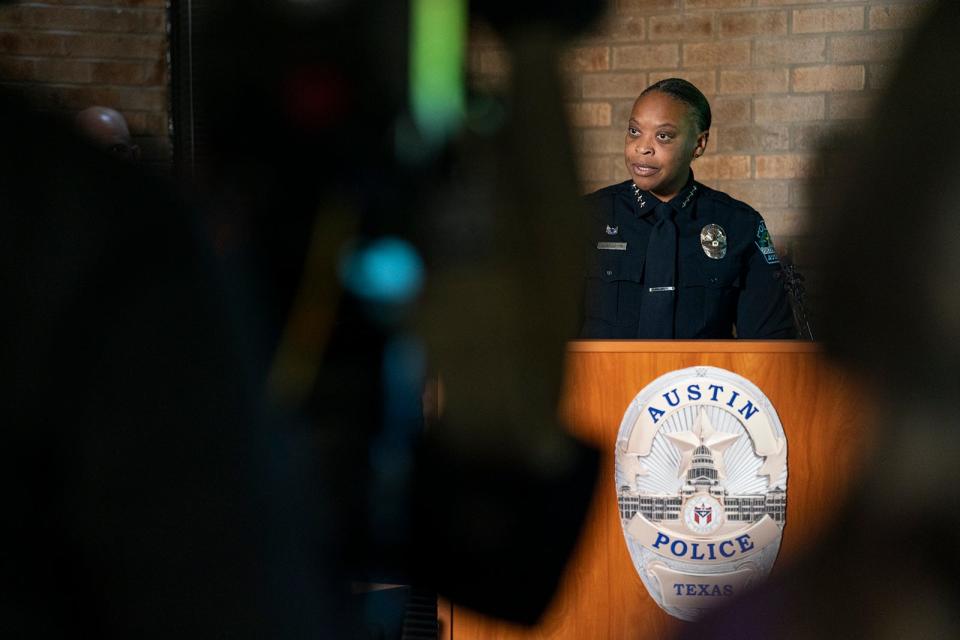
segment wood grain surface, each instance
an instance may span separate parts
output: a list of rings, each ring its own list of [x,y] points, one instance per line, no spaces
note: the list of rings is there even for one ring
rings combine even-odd
[[[827,363],[816,345],[800,342],[725,341],[713,342],[592,341],[569,344],[565,388],[560,411],[572,431],[601,450],[603,457],[600,483],[578,547],[571,559],[552,606],[536,628],[518,627],[483,617],[461,607],[451,607],[452,640],[638,640],[668,638],[684,623],[664,613],[647,593],[629,557],[621,527],[614,484],[614,446],[622,416],[637,393],[656,378],[671,371],[699,365],[718,367],[737,373],[757,385],[773,404],[787,434],[788,452],[787,520],[775,572],[787,566],[813,544],[835,517],[869,447],[868,419],[857,380]]]

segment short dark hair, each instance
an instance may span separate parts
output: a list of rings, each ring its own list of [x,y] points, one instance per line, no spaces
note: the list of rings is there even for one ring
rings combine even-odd
[[[708,100],[698,88],[686,80],[678,78],[668,78],[659,81],[649,86],[641,93],[640,97],[655,91],[663,93],[683,102],[691,109],[696,123],[702,133],[710,128],[712,117]]]

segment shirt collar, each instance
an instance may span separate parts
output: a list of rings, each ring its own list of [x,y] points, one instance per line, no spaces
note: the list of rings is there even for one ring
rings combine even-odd
[[[700,189],[694,178],[692,168],[688,180],[684,187],[667,203],[679,214],[685,211],[692,211],[692,206]],[[652,213],[656,207],[661,201],[655,196],[647,191],[641,190],[631,183],[632,192],[638,205],[638,215],[644,217]]]

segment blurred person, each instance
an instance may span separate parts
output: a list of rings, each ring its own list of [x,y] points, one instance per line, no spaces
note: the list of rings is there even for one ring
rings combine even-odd
[[[530,624],[549,603],[593,492],[597,454],[564,432],[556,417],[566,340],[576,331],[576,302],[568,286],[579,271],[574,255],[581,211],[556,64],[563,45],[599,11],[600,2],[472,2],[471,10],[503,35],[514,59],[514,75],[506,95],[482,102],[509,116],[479,123],[468,118],[459,132],[434,145],[411,123],[407,31],[411,3],[385,0],[297,8],[233,2],[207,21],[207,58],[200,116],[208,123],[209,161],[197,171],[215,207],[218,194],[233,194],[220,208],[239,223],[236,248],[246,265],[255,299],[264,377],[276,404],[310,422],[320,485],[329,488],[333,512],[318,525],[333,542],[322,549],[344,591],[356,583],[402,583],[428,587],[478,611]],[[425,363],[441,373],[444,391],[444,415],[425,432],[419,409]],[[401,278],[370,279],[375,272],[395,275],[419,260],[424,288],[408,287],[394,299],[389,291]],[[369,596],[344,606],[345,616],[368,623]],[[550,155],[555,169],[543,172],[542,154]],[[517,235],[516,225],[547,232]],[[263,46],[248,46],[253,33]]]
[[[314,574],[316,551],[298,545],[297,533],[307,528],[305,513],[317,514],[323,503],[303,479],[310,471],[304,453],[292,445],[296,428],[268,415],[254,386],[250,361],[197,212],[132,164],[114,162],[81,139],[75,128],[35,110],[6,87],[0,91],[0,134],[6,147],[0,158],[0,287],[5,319],[0,339],[5,384],[0,385],[3,426],[0,430],[0,494],[5,522],[0,539],[0,637],[201,638],[329,637],[338,633],[336,611]]]
[[[765,222],[752,207],[695,180],[690,164],[706,151],[711,123],[711,109],[705,96],[687,80],[670,77],[647,87],[635,101],[626,129],[624,156],[631,179],[587,195],[592,215],[588,218],[586,280],[581,338],[609,339],[613,338],[704,339],[733,338],[770,339],[795,337],[791,308],[780,277],[780,262]]]
[[[955,77],[960,58],[960,4],[933,1],[874,106],[864,130],[856,134],[833,132],[821,154],[828,178],[814,186],[822,203],[810,224],[821,240],[819,260],[826,272],[822,335],[828,351],[838,364],[865,383],[875,427],[864,447],[865,464],[837,522],[815,548],[773,580],[688,630],[684,637],[807,639],[829,637],[883,639],[960,637],[960,583],[957,579],[960,505],[953,489],[960,480],[956,456],[960,448],[960,431],[956,423],[960,393],[960,306],[958,302],[960,213],[952,193],[960,168],[955,152],[959,132],[951,124],[960,109],[960,96]]]
[[[82,135],[98,147],[123,160],[137,160],[140,156],[140,147],[133,143],[126,120],[121,113],[111,108],[100,106],[91,106],[79,112],[75,118],[75,124]]]

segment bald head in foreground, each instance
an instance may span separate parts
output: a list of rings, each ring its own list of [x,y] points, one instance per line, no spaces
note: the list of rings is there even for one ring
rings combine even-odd
[[[98,147],[121,159],[128,160],[135,160],[139,158],[140,150],[132,141],[127,123],[123,115],[114,109],[101,106],[91,106],[79,112],[75,118],[75,123],[80,133]]]

